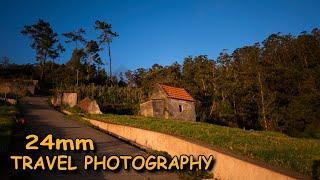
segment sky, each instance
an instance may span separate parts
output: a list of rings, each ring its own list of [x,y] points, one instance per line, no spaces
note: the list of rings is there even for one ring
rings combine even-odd
[[[98,33],[93,27],[95,20],[102,20],[112,24],[113,29],[121,36],[115,38],[111,46],[114,73],[127,70],[134,70],[141,67],[148,68],[154,64],[169,65],[176,61],[182,63],[184,58],[188,56],[207,55],[212,59],[216,59],[220,52],[226,49],[230,52],[237,48],[263,41],[269,34],[280,32],[285,34],[289,33],[296,35],[303,31],[310,31],[315,27],[320,28],[320,0],[275,0],[255,1],[249,0],[245,1],[215,0],[118,0],[114,1],[108,0],[45,0],[0,0],[0,57],[6,56],[10,58],[12,62],[19,64],[28,63],[35,63],[35,52],[30,46],[31,40],[27,37],[22,36],[20,32],[24,25],[31,25],[41,18],[50,23],[62,42],[65,40],[61,34],[83,27],[87,31],[85,39],[96,40]],[[70,59],[74,44],[64,44],[67,50],[59,59],[58,63],[64,63]],[[100,53],[103,60],[107,61],[107,52],[105,48]]]

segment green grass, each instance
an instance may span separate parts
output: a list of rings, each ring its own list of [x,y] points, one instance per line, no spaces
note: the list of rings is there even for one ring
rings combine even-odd
[[[283,134],[275,132],[257,131],[248,131],[236,128],[225,127],[206,123],[196,122],[191,122],[171,120],[166,120],[155,118],[148,118],[139,116],[117,115],[106,114],[104,115],[87,115],[87,117],[107,122],[135,127],[179,136],[195,141],[239,155],[262,161],[272,165],[292,170],[307,175],[312,175],[312,166],[315,161],[320,160],[320,140],[299,138],[293,138]]]
[[[80,107],[76,107],[78,106],[74,107],[70,108],[72,107],[62,107],[60,108],[68,111],[74,114],[79,114],[83,113],[83,112]]]
[[[15,125],[15,116],[17,112],[17,110],[15,106],[1,105],[0,106],[0,152],[7,152],[9,149],[10,138],[12,133],[13,126]]]

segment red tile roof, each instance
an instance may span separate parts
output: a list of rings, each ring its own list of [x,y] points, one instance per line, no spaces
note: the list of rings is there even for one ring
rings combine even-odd
[[[183,100],[190,101],[194,101],[194,100],[190,94],[183,88],[181,88],[173,87],[161,84],[158,85],[162,88],[162,89],[167,95],[168,98],[178,99]]]

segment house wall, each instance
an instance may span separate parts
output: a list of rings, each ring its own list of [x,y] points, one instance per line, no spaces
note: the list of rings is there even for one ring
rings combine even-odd
[[[164,116],[164,100],[151,100],[140,104],[140,113],[142,116],[151,117],[163,118]]]
[[[152,101],[153,109],[153,117],[162,118],[164,118],[164,112],[165,104],[164,100],[150,100]]]
[[[166,98],[166,94],[160,90],[161,89],[157,86],[158,87],[154,88],[150,97],[150,99],[165,99]]]
[[[141,103],[140,106],[140,115],[147,117],[153,117],[153,106],[152,101],[146,101],[148,102]]]
[[[165,118],[183,120],[192,121],[196,121],[195,107],[195,103],[194,102],[181,100],[167,98],[166,101],[165,114]],[[179,105],[180,105],[182,109],[181,113],[180,110]]]

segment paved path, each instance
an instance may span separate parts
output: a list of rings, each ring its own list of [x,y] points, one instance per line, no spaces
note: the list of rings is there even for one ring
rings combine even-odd
[[[66,119],[62,113],[56,111],[47,104],[47,98],[43,97],[28,97],[23,99],[22,104],[22,110],[28,122],[27,128],[29,133],[37,134],[39,137],[43,137],[47,134],[51,133],[58,138],[90,138],[95,140],[97,152],[94,154],[101,155],[145,155],[146,153],[140,149],[124,142],[114,137],[74,120]],[[65,173],[60,171],[52,172],[44,172],[30,173],[27,178],[34,179],[46,179],[50,178],[55,179],[97,179],[169,179],[177,179],[176,174],[163,172],[153,173],[148,172],[138,173],[134,170],[130,171],[123,170],[117,173],[111,172],[110,171],[88,172],[81,169],[75,173]],[[85,152],[69,152],[66,154],[71,154],[75,160],[75,164],[79,164],[78,168],[83,167],[83,159]],[[36,157],[42,155],[63,154],[63,151],[58,152],[54,152],[42,149],[42,150],[32,154]],[[80,164],[76,162],[81,162]]]

